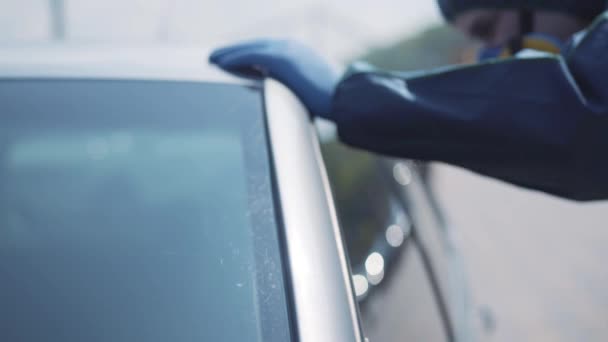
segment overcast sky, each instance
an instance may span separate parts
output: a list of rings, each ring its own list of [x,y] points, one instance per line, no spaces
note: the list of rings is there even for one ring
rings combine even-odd
[[[68,40],[75,42],[94,42],[149,43],[160,41],[176,43],[193,43],[205,45],[216,45],[231,41],[262,36],[274,36],[296,38],[338,55],[350,52],[358,47],[381,44],[416,32],[440,20],[434,0],[328,0],[324,1],[312,0],[230,0],[216,1],[194,0],[64,0]],[[33,42],[49,40],[49,0],[0,0],[0,42]]]

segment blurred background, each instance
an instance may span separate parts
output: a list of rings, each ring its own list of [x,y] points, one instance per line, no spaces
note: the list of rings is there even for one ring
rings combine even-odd
[[[374,1],[350,0],[315,1],[311,0],[261,0],[257,1],[239,0],[211,1],[195,0],[0,0],[0,54],[2,46],[57,43],[61,44],[168,45],[195,45],[210,48],[235,41],[263,36],[297,39],[312,46],[337,63],[345,65],[354,60],[366,60],[380,67],[397,70],[411,70],[472,61],[476,44],[445,27],[433,0],[378,0]],[[432,164],[429,170],[429,181],[456,235],[458,244],[465,258],[475,301],[480,304],[481,311],[496,328],[489,340],[495,341],[604,341],[608,338],[608,270],[604,264],[608,257],[608,203],[578,204],[519,189],[448,166]],[[204,55],[200,63],[206,63]]]

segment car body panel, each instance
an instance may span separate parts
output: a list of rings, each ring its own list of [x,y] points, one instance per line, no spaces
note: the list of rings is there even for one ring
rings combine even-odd
[[[284,264],[288,262],[286,276],[292,288],[288,290],[293,306],[291,316],[298,341],[347,341],[359,342],[363,340],[358,320],[357,309],[348,264],[329,189],[322,159],[320,155],[317,134],[304,108],[291,92],[278,83],[270,81],[263,84],[258,80],[245,80],[227,75],[206,64],[206,50],[197,48],[181,49],[161,48],[110,48],[103,46],[42,46],[12,47],[4,50],[0,58],[0,79],[37,79],[136,80],[155,80],[159,81],[221,83],[254,88],[264,96],[268,132],[278,196],[277,201],[283,223]]]
[[[187,82],[215,82],[253,88],[263,96],[276,195],[275,204],[282,223],[283,253],[286,274],[294,337],[299,341],[351,341],[360,342],[364,340],[351,277],[351,272],[342,232],[336,217],[334,202],[329,185],[326,168],[320,154],[318,134],[307,112],[295,96],[281,84],[275,81],[245,80],[230,76],[208,65],[206,61],[207,50],[196,47],[123,47],[91,45],[66,46],[41,44],[37,46],[20,46],[6,47],[0,55],[0,79],[71,79],[151,80]],[[434,293],[435,297],[444,296],[448,304],[456,341],[470,341],[473,335],[468,326],[472,306],[468,302],[466,285],[457,253],[441,251],[431,248],[426,236],[420,236],[424,248],[428,248],[433,269],[425,271],[445,274],[446,266],[454,276],[439,279],[442,294]],[[438,217],[429,207],[430,195],[420,179],[414,173],[414,183],[403,188],[403,201],[412,204],[407,211],[415,222],[437,221]],[[432,222],[428,226],[444,226],[445,222]],[[437,231],[432,234],[448,235],[450,231]],[[447,262],[447,266],[436,263],[437,258]],[[431,217],[418,217],[419,212]],[[422,225],[414,229],[428,229]],[[411,308],[403,308],[404,312],[410,312]],[[386,161],[390,164],[400,161]]]
[[[469,294],[463,257],[456,247],[453,235],[455,227],[449,226],[441,215],[427,184],[421,177],[415,164],[392,159],[391,163],[406,165],[411,171],[411,182],[401,188],[399,194],[406,205],[415,224],[416,237],[428,258],[428,267],[436,283],[442,312],[448,322],[451,339],[455,341],[477,341],[477,336],[474,320],[474,307]]]
[[[362,341],[358,322],[349,269],[327,181],[316,135],[307,113],[299,102],[285,87],[274,81],[267,81],[265,86],[269,130],[284,222],[288,255],[293,285],[295,307],[300,341]]]
[[[0,56],[0,77],[7,78],[73,78],[166,80],[218,82],[231,84],[252,85],[258,83],[230,75],[208,64],[207,60],[208,50],[195,46],[121,46],[97,44],[68,45],[60,44],[40,44],[38,45],[23,45],[3,46]]]

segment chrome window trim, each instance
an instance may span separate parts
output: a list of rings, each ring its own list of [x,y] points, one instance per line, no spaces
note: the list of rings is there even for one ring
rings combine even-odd
[[[289,90],[276,81],[268,80],[264,85],[266,110],[273,161],[284,226],[287,260],[290,272],[297,333],[299,342],[318,342],[363,341],[348,264],[323,162],[320,156],[320,148],[317,134],[304,107]]]

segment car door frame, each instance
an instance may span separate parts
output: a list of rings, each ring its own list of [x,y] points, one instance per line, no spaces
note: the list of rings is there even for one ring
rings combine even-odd
[[[290,284],[296,335],[301,342],[315,341],[320,342],[351,341],[364,342],[359,319],[349,263],[338,221],[326,171],[321,154],[317,133],[306,110],[295,96],[280,83],[269,79],[264,82],[264,99],[272,162],[285,238],[285,259],[288,266],[287,275]]]

